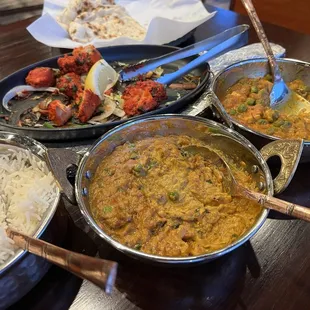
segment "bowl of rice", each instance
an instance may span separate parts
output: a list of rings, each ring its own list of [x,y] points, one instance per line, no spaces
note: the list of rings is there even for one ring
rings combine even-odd
[[[27,293],[42,277],[48,269],[48,264],[43,260],[16,247],[13,241],[7,237],[6,232],[7,227],[34,237],[39,239],[46,230],[57,208],[60,197],[60,192],[56,181],[45,160],[46,153],[46,149],[43,145],[32,139],[27,137],[5,132],[0,132],[0,309],[6,308]]]

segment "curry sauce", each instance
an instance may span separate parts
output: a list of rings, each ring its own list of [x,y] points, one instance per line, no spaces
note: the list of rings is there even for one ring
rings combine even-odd
[[[147,253],[169,257],[199,255],[223,248],[239,238],[253,226],[262,210],[259,205],[242,198],[233,198],[223,190],[223,175],[219,167],[212,165],[199,155],[190,155],[181,148],[190,145],[203,145],[201,141],[187,136],[172,136],[162,137],[157,136],[119,146],[100,163],[90,186],[90,207],[94,218],[101,228],[114,239],[127,246]],[[251,177],[245,172],[239,169],[234,173],[239,182],[254,188]]]

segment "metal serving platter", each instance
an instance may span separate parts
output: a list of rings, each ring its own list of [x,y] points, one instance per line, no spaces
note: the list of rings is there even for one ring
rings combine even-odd
[[[127,120],[120,120],[98,125],[92,125],[75,128],[44,128],[20,127],[14,124],[10,124],[1,118],[0,123],[0,130],[9,131],[28,136],[41,141],[53,141],[70,140],[90,138],[94,138],[101,135],[109,129],[126,121]],[[106,61],[111,63],[115,62],[134,63],[141,60],[160,56],[175,50],[176,47],[151,45],[129,45],[125,46],[116,46],[98,49]],[[200,66],[191,73],[201,77],[199,85],[194,90],[180,91],[169,89],[168,98],[178,98],[168,105],[163,105],[153,111],[146,113],[141,116],[130,118],[131,119],[153,114],[174,112],[184,107],[198,97],[209,83],[210,75],[209,65],[206,63]],[[25,78],[28,72],[32,69],[40,66],[57,68],[57,59],[60,57],[58,56],[28,66],[14,73],[0,81],[0,99],[1,101],[6,92],[16,86],[25,84]],[[163,66],[164,74],[175,71],[195,58],[195,56]],[[0,104],[0,115],[8,113]],[[23,104],[24,100],[19,103]]]

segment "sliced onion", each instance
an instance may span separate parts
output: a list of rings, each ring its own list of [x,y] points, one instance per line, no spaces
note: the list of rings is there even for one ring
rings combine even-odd
[[[100,121],[92,121],[92,119],[88,120],[90,121],[87,121],[88,124],[95,125],[103,124],[107,122],[107,119]]]
[[[114,101],[108,98],[107,97],[104,101],[103,108],[104,108],[104,112],[90,119],[90,121],[95,122],[101,122],[107,118],[112,115],[116,107],[116,105]]]
[[[113,113],[115,116],[116,114],[116,116],[121,118],[125,116],[125,112],[121,109],[116,107]]]
[[[39,103],[38,106],[40,110],[47,110],[49,105],[53,100],[51,97],[48,97],[46,98]]]
[[[21,86],[17,86],[8,91],[4,96],[2,100],[2,105],[7,111],[11,112],[11,109],[9,105],[8,106],[9,101],[13,98],[19,93],[25,91],[31,92],[40,91],[55,92],[59,92],[58,88],[51,87],[35,88],[31,86],[27,85],[19,85]]]

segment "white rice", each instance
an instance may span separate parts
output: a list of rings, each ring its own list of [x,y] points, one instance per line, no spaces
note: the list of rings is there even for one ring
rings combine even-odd
[[[6,236],[5,229],[8,227],[29,235],[33,235],[36,232],[45,216],[47,209],[52,206],[58,194],[58,190],[53,175],[48,171],[47,166],[44,161],[40,160],[29,151],[19,148],[14,148],[10,149],[0,149],[0,265],[14,255],[16,251],[13,241]]]

